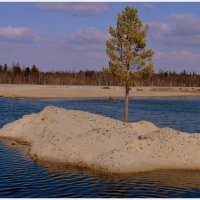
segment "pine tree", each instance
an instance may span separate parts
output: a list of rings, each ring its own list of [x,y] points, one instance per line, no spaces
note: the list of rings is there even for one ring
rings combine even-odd
[[[117,76],[121,79],[123,86],[125,86],[125,122],[128,122],[128,105],[130,86],[135,85],[136,83],[136,78],[140,77],[143,74],[152,74],[154,70],[153,63],[151,62],[153,55],[152,49],[147,49],[146,40],[146,35],[149,28],[148,25],[144,26],[142,22],[138,17],[138,13],[137,9],[127,6],[122,12],[118,14],[117,23],[117,28],[110,27],[109,30],[110,37],[106,43],[106,52],[110,59],[108,71]]]

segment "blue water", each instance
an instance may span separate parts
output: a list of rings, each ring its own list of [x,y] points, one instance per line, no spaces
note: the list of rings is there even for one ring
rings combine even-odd
[[[148,173],[137,174],[126,177],[104,177],[90,171],[77,169],[69,167],[64,169],[57,166],[52,166],[35,163],[28,157],[23,154],[17,147],[9,147],[0,141],[0,198],[7,197],[200,197],[200,171],[160,171]],[[166,126],[191,133],[195,132],[200,133],[200,98],[191,98],[181,99],[176,98],[172,99],[130,99],[130,106],[129,121],[147,120],[151,121],[161,128]],[[0,98],[0,127],[10,122],[20,118],[24,115],[40,111],[48,105],[53,105],[69,109],[75,109],[92,112],[122,120],[124,115],[124,100],[118,100],[112,101],[105,99],[75,100],[23,100]]]

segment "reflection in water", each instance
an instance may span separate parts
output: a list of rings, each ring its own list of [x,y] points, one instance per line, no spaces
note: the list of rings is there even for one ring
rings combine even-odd
[[[171,193],[176,193],[178,196],[185,193],[185,192],[193,194],[194,188],[200,193],[200,171],[180,170],[165,170],[140,173],[133,174],[121,176],[117,175],[112,176],[94,173],[94,171],[77,169],[72,167],[64,168],[58,166],[46,164],[44,168],[50,173],[54,174],[60,171],[63,177],[76,177],[77,173],[82,176],[81,181],[86,188],[86,181],[85,177],[93,177],[93,180],[97,180],[92,184],[98,184],[100,179],[107,184],[98,185],[98,193],[102,190],[102,195],[109,194],[109,196],[114,196],[116,195],[122,197],[132,196],[136,196],[140,197],[141,195],[145,197],[149,196],[154,197],[167,197]],[[90,182],[92,180],[86,179]],[[143,192],[143,194],[139,193]]]
[[[178,187],[187,189],[188,188],[193,188],[200,189],[200,170],[157,170],[149,172],[138,173],[122,175],[102,174],[89,169],[83,169],[75,167],[69,166],[64,166],[57,164],[52,164],[41,162],[43,163],[39,163],[41,166],[51,174],[62,172],[61,174],[64,176],[68,176],[71,174],[75,174],[78,172],[86,176],[89,176],[101,178],[109,180],[115,180],[118,184],[116,188],[116,190],[119,185],[119,183],[125,183],[124,180],[129,180],[130,182],[133,178],[140,182],[144,182],[143,184],[144,186],[147,182],[147,186],[151,181],[152,184],[156,183],[156,185],[174,187],[178,188]],[[125,187],[122,185],[120,185],[119,190],[121,190]],[[108,191],[110,188],[112,191],[112,188],[108,187]]]
[[[7,197],[99,197],[200,197],[200,171],[188,171],[170,170],[155,171],[146,173],[134,174],[126,176],[104,176],[89,170],[73,168],[74,167],[63,167],[58,165],[34,163],[31,159],[23,154],[17,147],[6,145],[0,141],[0,198]],[[168,126],[181,130],[192,132],[200,132],[200,124],[197,119],[200,119],[200,108],[199,99],[159,99],[149,100],[142,99],[140,100],[130,100],[130,119],[133,121],[144,119],[152,121],[161,127]],[[9,122],[17,119],[26,114],[39,111],[48,105],[55,105],[71,109],[79,109],[110,116],[115,118],[122,119],[123,115],[123,102],[120,100],[115,101],[114,103],[107,100],[47,100],[43,101],[23,100],[15,100],[0,98],[0,127]],[[185,123],[186,121],[191,123]]]

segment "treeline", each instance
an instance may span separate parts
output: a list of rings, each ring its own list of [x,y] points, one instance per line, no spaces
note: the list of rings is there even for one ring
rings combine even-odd
[[[153,86],[161,86],[180,87],[200,87],[200,74],[198,74],[194,72],[188,72],[185,70],[179,73],[178,73],[174,71],[166,71],[160,70],[160,71],[152,76],[143,86],[148,86],[146,85]],[[142,82],[138,83],[141,84],[142,84]]]
[[[0,84],[29,84],[52,85],[106,85],[104,86],[116,85],[116,86],[120,85],[120,80],[107,72],[88,70],[76,72],[44,72],[40,71],[36,64],[31,67],[22,67],[17,63],[10,67],[6,64],[0,66]],[[142,77],[136,81],[136,86],[155,86],[186,87],[200,87],[200,74],[193,73],[189,73],[185,71],[178,73],[174,71],[173,72],[169,71],[164,71],[160,70],[159,72],[154,74],[150,77]]]

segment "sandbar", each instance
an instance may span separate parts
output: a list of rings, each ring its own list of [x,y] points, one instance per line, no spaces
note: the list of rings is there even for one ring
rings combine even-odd
[[[191,134],[179,131],[169,128],[160,128],[148,121],[142,121],[131,123],[124,123],[121,121],[92,113],[75,110],[68,110],[52,106],[49,106],[40,112],[27,115],[20,119],[6,125],[0,129],[0,139],[6,138],[15,141],[19,141],[28,147],[28,153],[35,161],[52,162],[63,164],[67,166],[71,165],[88,168],[102,173],[111,174],[128,174],[133,173],[167,169],[178,170],[200,170],[200,134],[196,133]]]

